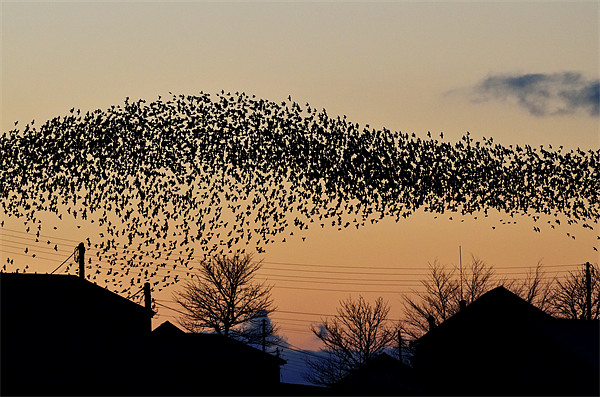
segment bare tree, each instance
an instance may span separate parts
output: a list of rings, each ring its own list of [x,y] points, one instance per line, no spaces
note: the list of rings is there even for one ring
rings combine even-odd
[[[555,311],[558,316],[567,318],[576,319],[585,318],[587,306],[586,299],[586,272],[584,267],[576,271],[570,272],[564,281],[558,280],[554,293],[552,305]],[[591,285],[591,311],[592,319],[600,319],[600,279],[598,265],[590,265]]]
[[[485,293],[499,285],[503,285],[508,289],[539,308],[552,312],[551,303],[553,280],[547,281],[540,262],[534,271],[530,271],[521,283],[515,280],[502,279],[497,281],[494,269],[479,258],[472,256],[471,262],[463,273],[462,288],[456,267],[450,270],[436,262],[429,265],[429,273],[426,280],[421,281],[425,291],[413,291],[413,295],[404,297],[405,319],[402,326],[403,331],[410,337],[414,339],[418,338],[429,330],[431,321],[438,325],[459,311],[461,296],[467,305],[473,302]]]
[[[463,299],[469,304],[491,289],[498,285],[493,279],[495,272],[492,266],[488,266],[484,261],[472,255],[471,258],[471,262],[467,270],[467,276],[463,278],[463,288],[464,290]],[[460,301],[460,295],[458,297]]]
[[[479,258],[472,256],[472,260],[463,275],[462,292],[463,299],[467,305],[479,298],[483,294],[499,285],[503,286],[533,305],[550,314],[554,314],[561,310],[565,313],[574,311],[573,307],[584,303],[583,286],[585,281],[583,273],[574,275],[561,286],[562,292],[558,296],[555,291],[556,279],[547,277],[540,261],[534,270],[530,270],[522,281],[514,279],[497,279],[494,269]],[[435,262],[429,265],[429,273],[427,279],[421,282],[425,288],[425,292],[413,291],[413,295],[404,297],[405,319],[401,329],[410,337],[416,339],[428,331],[430,326],[430,321],[438,324],[455,314],[459,310],[461,297],[460,277],[456,275],[458,269],[449,270]],[[578,304],[571,297],[578,295],[573,291],[579,291]],[[561,301],[562,309],[558,309],[556,303]],[[597,310],[598,302],[596,298],[595,302]],[[598,278],[596,270],[596,282]]]
[[[307,380],[315,384],[324,385],[331,385],[339,380],[350,371],[366,363],[391,345],[396,333],[394,327],[390,325],[388,320],[389,306],[380,296],[373,306],[361,296],[356,300],[351,298],[341,301],[336,315],[330,319],[326,319],[318,326],[312,326],[312,331],[324,344],[324,358],[306,360],[311,372],[306,376]]]
[[[534,270],[529,270],[523,281],[519,283],[515,280],[504,280],[500,283],[514,293],[533,305],[550,314],[555,314],[553,302],[554,288],[556,279],[547,277],[540,260]]]
[[[248,344],[258,348],[262,347],[263,343],[266,348],[277,346],[285,346],[286,342],[285,339],[277,334],[279,330],[269,317],[267,311],[262,310],[259,316],[245,323],[240,325],[237,329],[233,329],[231,332],[234,338]]]
[[[404,297],[405,319],[403,326],[403,331],[411,337],[415,339],[428,331],[430,318],[438,324],[453,315],[458,309],[458,302],[457,298],[460,294],[460,285],[456,279],[454,270],[448,271],[436,261],[433,264],[429,263],[429,273],[426,280],[421,281],[426,291],[413,291],[413,296],[407,295]]]
[[[243,338],[244,330],[253,329],[249,326],[252,321],[266,316],[274,310],[271,295],[271,287],[264,284],[254,282],[253,277],[260,268],[260,262],[254,262],[251,255],[245,254],[231,257],[221,256],[212,259],[201,264],[200,273],[196,280],[191,280],[185,284],[183,290],[175,294],[175,300],[184,310],[185,314],[180,320],[180,324],[189,331],[196,332],[207,330],[212,330],[227,337]],[[270,326],[271,332],[275,330]]]

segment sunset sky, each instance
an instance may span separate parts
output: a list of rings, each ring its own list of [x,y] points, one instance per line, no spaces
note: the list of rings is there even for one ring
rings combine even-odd
[[[289,94],[296,102],[326,109],[329,116],[346,115],[351,122],[426,136],[428,131],[453,143],[468,131],[477,139],[490,136],[500,144],[549,145],[598,150],[600,143],[597,86],[600,75],[599,2],[419,2],[301,3],[241,2],[231,3],[173,2],[1,2],[2,27],[2,132],[35,120],[36,126],[53,117],[66,114],[73,107],[86,111],[122,104],[126,97],[150,101],[170,93],[192,95],[200,92],[241,91],[281,103]],[[303,236],[267,247],[261,276],[274,285],[273,298],[280,311],[273,316],[290,343],[301,348],[319,348],[308,327],[323,315],[335,313],[339,300],[360,293],[372,300],[381,295],[391,304],[391,318],[402,319],[402,298],[424,278],[430,261],[458,266],[460,245],[464,264],[474,255],[494,266],[500,278],[523,278],[527,268],[542,261],[550,274],[560,277],[583,262],[598,263],[596,230],[542,227],[542,233],[533,232],[537,223],[525,216],[513,219],[517,224],[502,224],[507,215],[494,213],[487,218],[449,214],[437,216],[421,212],[397,223],[390,219],[358,229],[312,228]],[[0,230],[0,259],[13,258],[16,266],[41,272],[54,270],[80,240],[99,232],[89,223],[78,230],[71,219],[56,223],[57,229],[46,228],[47,239],[57,243],[64,253],[31,244],[22,222],[2,215],[5,225]],[[175,322],[177,313],[160,306],[154,327],[166,319]],[[177,307],[170,299],[175,287],[155,295],[166,306]],[[23,253],[27,246],[38,258]]]

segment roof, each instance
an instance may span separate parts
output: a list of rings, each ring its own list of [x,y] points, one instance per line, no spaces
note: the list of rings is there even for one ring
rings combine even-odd
[[[245,344],[237,340],[213,333],[189,333],[182,330],[168,321],[166,321],[152,331],[152,337],[159,338],[165,343],[182,343],[190,349],[201,349],[206,353],[216,354],[234,357],[238,357],[241,355],[258,360],[265,360],[278,365],[283,365],[287,362],[280,358]]]
[[[0,300],[2,323],[0,335],[2,394],[51,395],[123,394],[128,396],[144,377],[139,366],[134,368],[123,358],[124,351],[132,357],[144,356],[146,352],[146,340],[150,333],[151,314],[143,307],[113,292],[73,275],[29,274],[1,273],[0,278]]]
[[[553,319],[550,315],[524,300],[504,287],[500,286],[491,290],[484,294],[472,303],[425,334],[414,343],[417,345],[428,343],[429,339],[434,339],[443,334],[458,327],[468,327],[475,324],[513,323],[517,323],[521,324]]]
[[[351,371],[347,374],[334,385],[334,388],[342,390],[350,394],[360,394],[376,392],[376,394],[416,394],[417,376],[412,368],[395,358],[386,353],[381,353],[376,356],[360,367]]]
[[[185,332],[173,324],[169,321],[165,321],[160,325],[152,331],[152,334],[156,336],[166,336],[183,335],[186,333]]]
[[[0,273],[0,287],[3,297],[7,297],[6,294],[21,294],[26,293],[51,298],[68,299],[74,301],[80,300],[84,296],[93,296],[95,302],[100,302],[104,305],[118,305],[127,310],[139,313],[141,315],[147,315],[146,310],[144,307],[107,289],[74,275],[37,274],[27,273]],[[72,300],[75,295],[78,299]]]

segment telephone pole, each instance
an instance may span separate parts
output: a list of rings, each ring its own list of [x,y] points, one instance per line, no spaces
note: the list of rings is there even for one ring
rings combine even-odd
[[[462,254],[461,247],[459,244],[459,253],[460,273],[460,293],[459,310],[461,311],[465,309],[466,307],[466,300],[464,300],[463,293],[463,275],[462,258]]]
[[[591,268],[590,270],[591,265],[588,261],[586,264],[586,317],[587,321],[592,319],[591,308]]]
[[[398,353],[399,361],[402,362],[402,343],[403,345],[401,330],[399,330],[397,331],[398,345]]]
[[[77,258],[79,266],[79,276],[81,279],[85,279],[85,247],[83,242],[80,242],[77,248],[78,257]]]

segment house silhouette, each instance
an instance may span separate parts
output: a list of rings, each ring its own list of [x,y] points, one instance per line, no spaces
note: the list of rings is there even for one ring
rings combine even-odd
[[[5,395],[162,395],[279,394],[280,368],[286,361],[221,335],[186,333],[167,321],[151,332],[151,310],[79,277],[70,275],[28,274],[0,273],[1,345],[1,371],[0,394]]]
[[[483,295],[471,304],[424,335],[414,343],[414,368],[423,376],[425,393],[451,395],[598,395],[599,347],[599,321],[556,319],[530,304],[503,287],[498,287]]]
[[[189,395],[209,394],[213,395],[252,394],[257,395],[280,394],[280,366],[286,364],[285,360],[222,335],[202,333],[186,333],[167,320],[152,332],[150,343],[151,348],[150,361],[151,368],[157,375],[153,380],[153,386],[148,394]]]
[[[362,366],[351,371],[339,381],[332,386],[332,393],[340,395],[412,395],[419,394],[421,390],[420,382],[417,375],[413,369],[399,360],[385,353],[381,353],[373,358]]]
[[[146,352],[145,344],[150,332],[150,314],[146,308],[79,277],[70,275],[0,273],[1,334],[1,380],[0,392],[4,395],[87,395],[132,394],[146,383],[143,372],[134,365]]]

